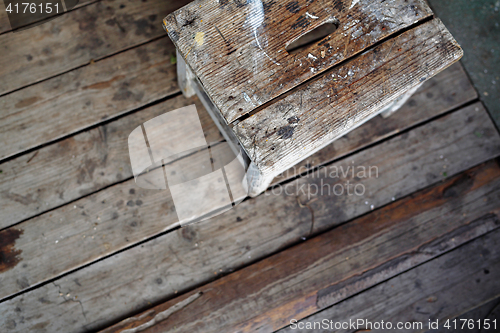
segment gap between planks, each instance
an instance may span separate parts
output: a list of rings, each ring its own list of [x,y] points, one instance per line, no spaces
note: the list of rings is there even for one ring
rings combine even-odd
[[[500,240],[500,230],[494,229],[443,255],[382,283],[364,292],[311,316],[304,320],[308,322],[320,321],[324,319],[336,321],[348,321],[360,318],[374,322],[382,320],[393,323],[402,322],[422,323],[422,327],[416,327],[404,332],[424,332],[429,330],[428,324],[431,319],[434,323],[438,318],[441,328],[446,319],[451,319],[466,312],[472,308],[482,305],[500,296],[500,256],[498,244]],[[288,327],[278,331],[279,333],[302,332],[323,332],[317,329],[311,330],[296,330]],[[497,217],[485,216],[482,220],[489,220],[498,226],[500,222]],[[335,332],[350,332],[350,330],[342,329]]]
[[[2,122],[0,138],[7,143],[0,149],[0,163],[4,163],[80,133],[108,123],[155,105],[180,94],[174,64],[164,65],[171,61],[166,59],[159,62],[143,64],[152,56],[157,59],[158,53],[174,52],[165,41],[160,39],[127,51],[120,55],[97,62],[97,65],[91,65],[76,69],[64,74],[60,77],[55,77],[0,98],[0,106],[4,111],[1,118]],[[47,116],[43,119],[38,119],[40,111]],[[74,113],[80,113],[84,115],[75,119]],[[105,98],[112,96],[112,104]],[[116,66],[106,66],[113,63]],[[121,70],[123,66],[128,70]],[[54,122],[58,125],[55,129]]]

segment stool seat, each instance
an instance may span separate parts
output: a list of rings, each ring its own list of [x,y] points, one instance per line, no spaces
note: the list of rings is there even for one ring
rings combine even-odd
[[[425,81],[460,59],[463,54],[461,48],[423,0],[348,0],[344,1],[308,0],[285,1],[266,0],[199,0],[191,3],[164,18],[164,27],[177,48],[181,86],[187,95],[197,92],[228,141],[242,148],[251,162],[249,173],[251,177],[250,195],[255,196],[265,190],[274,177],[385,110],[394,111],[409,94]],[[336,31],[295,51],[287,51],[288,46],[326,24],[335,25]]]

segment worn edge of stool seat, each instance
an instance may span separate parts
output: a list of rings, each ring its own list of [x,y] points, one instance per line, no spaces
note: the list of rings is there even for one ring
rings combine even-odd
[[[370,0],[348,1],[304,0],[275,2],[255,0],[242,1],[197,0],[169,15],[163,21],[166,30],[182,56],[197,78],[213,103],[223,116],[227,123],[231,123],[282,94],[363,51],[377,43],[432,16],[432,11],[423,0],[394,1]],[[328,36],[294,54],[287,54],[286,45],[325,23],[335,23],[339,28]]]
[[[250,158],[266,178],[271,177],[311,155],[336,139],[375,116],[382,110],[384,106],[395,100],[402,94],[440,72],[461,58],[464,52],[439,19],[433,19],[375,47],[338,68],[334,68],[323,75],[295,89],[271,105],[234,126],[233,130]]]

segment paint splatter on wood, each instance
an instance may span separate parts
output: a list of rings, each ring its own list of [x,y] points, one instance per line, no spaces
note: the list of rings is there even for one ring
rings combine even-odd
[[[17,239],[23,234],[23,230],[13,228],[7,229],[0,232],[0,273],[3,273],[15,267],[21,260],[20,255],[22,251],[15,248],[15,244]]]

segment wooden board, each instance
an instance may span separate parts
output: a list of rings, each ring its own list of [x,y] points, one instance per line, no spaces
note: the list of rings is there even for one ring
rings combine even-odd
[[[0,200],[0,227],[4,228],[41,213],[77,199],[81,196],[97,191],[132,176],[127,148],[124,143],[134,126],[162,112],[189,105],[182,102],[181,96],[172,101],[167,101],[150,112],[144,110],[140,116],[130,115],[128,120],[119,120],[86,134],[82,133],[27,155],[16,158],[0,165]],[[376,118],[330,145],[276,179],[274,183],[281,182],[294,177],[298,174],[332,161],[437,116],[477,98],[476,93],[460,64],[456,64],[426,83],[399,112],[387,119]],[[208,126],[210,121],[203,108],[198,107],[204,126]],[[71,156],[82,163],[63,163]],[[218,140],[215,132],[206,138],[214,142]],[[73,175],[65,179],[61,179],[60,174]],[[103,141],[100,132],[105,133],[107,140]],[[93,182],[93,177],[99,177],[97,182]],[[86,170],[95,170],[88,175]],[[32,170],[38,170],[34,175]],[[54,163],[47,163],[48,159]]]
[[[346,0],[326,1],[322,0],[252,1],[245,3],[211,0],[193,2],[165,18],[164,23],[170,37],[203,85],[205,90],[227,121],[231,123],[249,112],[315,76],[372,46],[376,43],[432,15],[431,9],[421,0],[386,2],[381,0],[373,1],[366,0],[356,1]],[[326,38],[294,54],[288,54],[285,46],[326,22],[334,23],[339,28]]]
[[[8,17],[6,12],[6,8],[3,2],[3,0],[0,4],[0,33],[3,32],[10,31],[10,25]]]
[[[0,44],[2,48],[2,56],[0,60],[0,95],[4,94],[68,71],[144,43],[153,39],[164,35],[161,26],[161,18],[166,14],[189,2],[189,0],[169,1],[152,0],[148,1],[104,0],[74,10],[44,24],[16,33],[9,33],[0,35]]]
[[[459,107],[466,101],[471,101],[477,98],[477,93],[471,84],[461,64],[457,63],[423,84],[421,88],[394,114],[388,118],[376,117],[345,135],[303,161],[299,163],[274,179],[273,184],[287,180],[321,165],[343,157],[362,147],[377,143],[380,140],[403,131],[421,122],[424,118],[430,119],[438,115]],[[440,112],[435,113],[439,108]]]
[[[428,324],[429,320],[442,322],[469,310],[475,306],[483,304],[500,296],[500,249],[498,245],[500,241],[500,230],[497,229],[434,260],[387,281],[363,293],[308,318],[309,322],[320,321],[325,318],[334,321],[346,321],[362,318],[373,322],[382,320],[393,323],[404,322],[422,322],[422,328],[415,327],[404,332],[423,332],[429,329]],[[292,332],[323,332],[323,330],[285,329],[279,333]],[[340,329],[335,332],[352,332],[352,330]],[[457,332],[458,330],[451,328],[447,332]],[[495,331],[492,326],[489,331]],[[500,224],[498,218],[495,223]],[[459,328],[463,322],[459,322]]]
[[[174,313],[166,320],[158,323],[146,332],[271,332],[289,324],[290,319],[299,320],[335,303],[422,263],[435,258],[483,234],[499,229],[500,167],[496,162],[491,162],[430,189],[425,190],[300,244],[199,288],[187,294],[203,293],[198,300]],[[144,313],[141,319],[127,321],[123,326],[119,324],[104,332],[121,332],[123,328],[134,327],[150,320],[183,299],[172,299]],[[347,306],[348,300],[332,308],[336,321],[345,318],[339,314],[339,309],[345,313],[362,311],[359,301],[355,305]],[[378,306],[384,298],[380,296],[371,303],[374,309],[401,309],[394,304],[386,307]],[[325,303],[325,289],[331,294],[335,291],[338,298]],[[358,298],[361,302],[367,298],[363,292]],[[481,266],[480,261],[468,260],[476,265]],[[449,274],[439,274],[444,280]],[[415,280],[405,279],[413,285]],[[420,288],[413,291],[421,294]],[[464,264],[461,260],[455,264]]]
[[[0,148],[0,160],[69,135],[81,130],[179,92],[177,84],[176,65],[171,63],[171,55],[175,55],[175,49],[168,38],[164,38],[69,72],[10,94],[0,98],[0,108],[2,112],[0,116],[0,141],[5,143]]]
[[[266,177],[275,176],[324,147],[337,138],[370,119],[388,103],[395,100],[401,94],[436,74],[460,58],[462,51],[439,20],[436,19],[425,23],[385,42],[344,65],[329,71],[321,77],[308,83],[236,125],[233,130],[252,161]]]
[[[2,179],[0,195],[0,227],[4,228],[26,219],[63,205],[117,183],[129,180],[133,177],[130,162],[129,150],[127,142],[129,134],[139,125],[157,116],[189,105],[196,104],[204,132],[209,142],[219,142],[223,140],[222,136],[201,103],[197,98],[186,99],[181,95],[120,119],[68,138],[49,146],[40,149],[30,154],[24,155],[1,165],[2,171],[0,175]]]
[[[254,261],[308,237],[311,230],[311,211],[298,203],[307,203],[306,198],[282,195],[264,195],[252,200],[248,200],[210,222],[191,226],[164,235],[88,266],[0,304],[0,319],[16,321],[18,331],[43,323],[48,331],[56,331],[62,328],[93,329],[108,325],[127,313],[134,313],[152,303],[159,302]],[[60,273],[70,271],[165,230],[169,222],[166,214],[172,207],[165,193],[152,194],[138,190],[132,182],[121,184],[82,199],[62,208],[4,231],[18,232],[19,237],[8,244],[9,250],[21,260],[2,274],[3,290],[20,291],[31,285],[57,277]],[[407,195],[500,154],[499,137],[481,104],[476,104],[354,155],[329,167],[349,167],[354,159],[358,165],[377,165],[380,171],[380,177],[360,180],[366,188],[366,196],[324,196],[309,205],[315,212],[314,233],[328,229],[376,208]],[[297,187],[318,182],[318,178],[301,178],[287,185]],[[32,321],[20,322],[19,317],[37,317]],[[330,185],[336,184],[339,179],[326,179]],[[143,202],[139,207],[136,199]],[[64,221],[73,221],[72,226]],[[76,246],[80,251],[72,251]],[[43,313],[39,312],[43,303]]]
[[[0,34],[12,31],[11,26],[4,2],[0,2]],[[16,25],[20,28],[22,28],[30,24],[32,24],[40,21],[40,19],[35,17],[28,22],[29,21],[23,21],[22,24],[20,22],[16,22]],[[78,0],[76,6],[72,8],[74,9],[90,4],[100,0]]]

